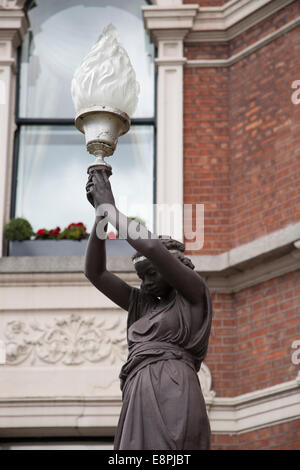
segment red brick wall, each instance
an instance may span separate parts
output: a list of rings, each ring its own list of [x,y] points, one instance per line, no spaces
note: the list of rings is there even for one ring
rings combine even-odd
[[[217,396],[230,397],[237,395],[237,390],[238,386],[236,378],[236,347],[237,343],[236,328],[236,319],[234,305],[234,296],[223,294],[212,294],[213,308],[213,320],[207,356],[205,362],[209,368],[213,378],[212,388],[216,393]]]
[[[184,202],[205,204],[205,244],[200,254],[217,254],[298,221],[300,217],[299,161],[300,147],[300,107],[291,103],[291,83],[300,77],[300,26],[229,67],[219,68],[186,68],[184,75]],[[224,58],[246,47],[300,14],[300,2],[294,2],[228,43],[206,44],[186,44],[185,54],[188,59],[207,59]]]
[[[300,15],[300,4],[297,0],[264,20],[248,29],[234,38],[229,42],[229,49],[231,54],[235,54],[246,47],[252,44],[280,28]]]
[[[205,241],[204,248],[207,253],[220,253],[230,249],[230,169],[229,162],[228,95],[228,68],[220,69],[186,69],[184,83],[185,88],[184,99],[184,182],[184,203],[200,203],[205,204]]]
[[[186,203],[203,203],[205,207],[205,244],[200,254],[218,254],[299,221],[300,212],[300,107],[291,102],[292,82],[300,77],[300,27],[297,27],[229,67],[185,68],[184,75],[184,198]],[[300,367],[291,363],[292,341],[299,339],[300,283],[300,270],[267,281],[233,294],[213,294],[214,317],[206,363],[211,370],[213,381],[212,388],[219,397],[232,397],[295,379]],[[300,2],[294,2],[227,43],[185,43],[185,55],[189,60],[206,59],[225,59],[247,47],[300,15]],[[233,436],[214,435],[212,441],[212,449],[291,449],[300,447],[299,420]]]
[[[300,449],[300,420],[297,420],[289,422],[283,423],[237,435],[212,435],[211,448],[213,450],[263,450],[293,450]]]
[[[244,290],[235,294],[236,336],[236,367],[237,395],[268,387],[276,384],[295,379],[299,370],[299,366],[293,364],[291,358],[293,350],[291,346],[294,340],[299,338],[300,330],[299,326],[300,294],[300,271],[295,271]]]
[[[230,81],[231,91],[230,95],[231,127],[230,137],[231,147],[231,200],[232,246],[240,245],[292,223],[298,222],[300,218],[300,183],[299,173],[300,141],[300,108],[291,103],[291,84],[300,74],[300,26],[284,36],[278,39],[255,53],[232,66],[230,73]]]
[[[299,370],[299,366],[293,364],[291,358],[293,350],[291,346],[293,341],[300,338],[299,316],[300,306],[300,271],[296,271],[265,282],[231,295],[221,294],[212,294],[214,314],[208,353],[205,361],[211,371],[213,379],[212,387],[218,396],[228,397],[242,394],[272,386],[287,381],[295,379]]]

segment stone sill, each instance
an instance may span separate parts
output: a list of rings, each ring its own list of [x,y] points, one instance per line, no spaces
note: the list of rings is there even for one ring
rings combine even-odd
[[[203,276],[212,292],[226,293],[230,294],[291,272],[299,270],[300,266],[300,223],[296,223],[219,255],[203,255],[189,256],[194,264],[196,271]],[[41,278],[46,282],[50,282],[50,278],[61,279],[62,283],[65,276],[65,282],[87,282],[84,274],[84,256],[38,256],[34,257],[6,257],[0,258],[0,278],[2,283],[19,282],[29,282],[33,275],[37,282]],[[114,272],[126,281],[137,282],[137,276],[130,256],[107,256],[107,270]]]
[[[84,256],[42,256],[40,257],[6,257],[0,258],[0,275],[5,274],[12,273],[16,274],[21,273],[83,273],[84,269]],[[107,269],[114,272],[134,272],[133,264],[130,256],[118,256],[114,257],[107,257]]]

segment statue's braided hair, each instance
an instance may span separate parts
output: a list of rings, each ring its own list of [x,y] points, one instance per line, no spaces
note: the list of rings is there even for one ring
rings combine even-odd
[[[179,241],[175,240],[170,237],[162,236],[160,234],[159,238],[164,245],[168,250],[172,250],[176,251],[177,256],[181,262],[193,270],[195,267],[190,259],[185,256],[184,255],[184,248],[185,250],[184,243],[183,243]],[[132,257],[132,260],[144,256],[139,252],[135,252]]]

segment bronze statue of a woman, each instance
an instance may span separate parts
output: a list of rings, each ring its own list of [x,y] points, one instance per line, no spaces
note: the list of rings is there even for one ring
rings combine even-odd
[[[107,170],[93,170],[90,174],[86,188],[88,201],[96,208],[105,205],[105,218],[120,232],[127,233],[127,240],[136,251],[133,260],[137,274],[141,280],[140,290],[130,286],[115,275],[106,269],[106,259],[105,240],[97,236],[97,224],[103,220],[103,213],[97,217],[88,242],[85,265],[85,274],[94,286],[122,308],[128,311],[127,334],[129,352],[127,361],[122,368],[120,375],[123,403],[113,449],[132,450],[187,450],[210,449],[210,427],[205,404],[197,374],[207,351],[212,315],[211,299],[209,291],[204,281],[199,274],[193,271],[194,267],[189,259],[184,256],[184,245],[170,238],[154,238],[151,233],[134,221],[121,214],[116,207],[109,180],[111,173]],[[129,224],[134,224],[135,233],[143,230],[143,237],[136,238],[130,235]]]

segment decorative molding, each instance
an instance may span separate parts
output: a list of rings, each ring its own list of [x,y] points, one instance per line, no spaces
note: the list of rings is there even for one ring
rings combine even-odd
[[[178,6],[165,7],[157,6],[143,6],[142,11],[145,29],[150,33],[150,36],[154,43],[157,44],[159,34],[164,31],[169,32],[175,31],[184,36],[192,29],[198,9],[198,5],[182,5]]]
[[[57,365],[76,366],[84,364],[106,364],[113,366],[125,362],[127,354],[126,327],[123,314],[109,320],[102,318],[88,317],[76,314],[71,315],[42,324],[34,319],[27,322],[16,320],[8,321],[4,329],[4,341],[0,342],[5,353],[6,361],[1,363],[8,366],[27,365],[34,366],[38,363],[44,363],[50,365]],[[204,397],[210,400],[215,396],[215,392],[211,390],[212,380],[210,370],[206,364],[202,363],[198,375]]]
[[[117,425],[121,408],[121,400],[119,396],[104,397],[74,397],[17,398],[5,397],[0,398],[0,437],[39,436],[39,435],[56,436],[67,435],[71,436],[114,435]],[[300,376],[294,380],[250,393],[228,398],[216,397],[211,400],[208,411],[212,433],[235,435],[274,425],[299,419],[300,395]]]
[[[19,10],[23,8],[26,0],[0,0],[0,11],[1,9],[10,10]]]
[[[84,256],[42,256],[40,257],[0,257],[0,275],[5,273],[6,274],[10,273],[14,274],[29,273],[76,273],[80,272],[82,276],[86,279],[83,274],[84,270]],[[116,272],[134,272],[133,264],[130,256],[118,256],[114,257],[108,257],[107,262],[107,269]]]
[[[289,254],[279,257],[274,253],[271,255],[275,258],[267,260],[263,257],[257,260],[255,266],[250,267],[254,262],[250,257],[248,268],[246,261],[242,268],[237,268],[233,265],[223,269],[218,269],[224,256],[220,255],[202,256],[195,255],[189,256],[196,266],[196,270],[205,278],[212,292],[225,293],[230,294],[258,284],[294,271],[299,270],[300,262],[300,251],[293,250]],[[0,272],[1,289],[8,288],[20,288],[25,287],[29,288],[46,287],[52,288],[59,287],[89,287],[90,283],[82,273],[61,273],[57,272],[41,273],[19,273],[2,274]],[[139,287],[140,281],[130,263],[132,262],[128,258],[128,268],[133,272],[128,272],[118,273],[120,278],[130,285]]]
[[[45,436],[45,432],[47,437],[56,436],[101,436],[114,436],[118,422],[121,409],[121,401],[120,397],[111,397],[91,398],[79,396],[74,398],[69,397],[29,398],[20,399],[4,398],[0,398],[0,437],[31,437]]]
[[[257,391],[233,397],[217,397],[213,399],[209,414],[212,432],[216,434],[239,434],[274,425],[299,419],[300,399],[300,378],[298,374],[295,380],[283,383]]]
[[[200,7],[194,23],[193,28],[187,38],[187,42],[215,41],[228,41],[264,20],[286,6],[295,0],[234,0],[219,7]]]
[[[244,244],[218,255],[189,255],[197,271],[206,279],[211,290],[215,292],[232,293],[240,290],[299,269],[300,265],[300,251],[297,244],[300,239],[300,223],[296,223]],[[13,287],[61,287],[91,286],[83,273],[84,265],[84,257],[7,257],[0,259],[0,277],[1,289],[9,289]],[[130,285],[138,286],[140,282],[136,274],[130,257],[108,258],[108,269],[114,272]]]
[[[288,255],[280,257],[282,258],[267,261],[267,260],[258,261],[257,266],[253,267],[244,268],[234,274],[228,275],[227,278],[224,272],[222,276],[210,275],[202,274],[206,279],[209,286],[212,292],[229,294],[238,292],[242,290],[270,280],[300,269],[300,252],[295,250]]]
[[[79,257],[78,272],[71,273],[65,272],[43,272],[41,273],[37,272],[29,274],[29,272],[25,273],[18,273],[17,271],[14,273],[0,274],[0,279],[1,285],[0,289],[6,287],[41,287],[45,286],[52,287],[68,287],[91,286],[91,284],[80,269],[81,262],[81,257]],[[114,273],[127,283],[133,286],[139,285],[140,281],[137,276],[133,266],[131,266],[131,259],[128,259],[128,268],[132,270],[131,272]]]
[[[150,31],[151,37],[155,42],[155,35],[158,30],[182,28],[180,29],[186,29],[185,36],[185,42],[228,41],[267,18],[281,9],[287,6],[296,0],[233,0],[228,2],[221,6],[213,7],[203,7],[196,4],[171,4],[165,0],[162,5],[144,6],[142,10],[144,17],[145,28]]]
[[[269,34],[237,53],[233,55],[226,59],[200,60],[187,60],[185,65],[187,68],[204,67],[228,67],[234,64],[244,58],[260,49],[276,39],[280,37],[300,25],[300,17],[297,17],[277,30]]]
[[[27,17],[23,10],[18,9],[12,10],[6,10],[0,8],[0,41],[6,43],[5,54],[3,57],[1,53],[1,58],[0,65],[2,62],[2,60],[15,60],[15,52],[16,48],[20,45],[29,26],[29,22]]]
[[[219,255],[200,255],[190,256],[197,270],[207,272],[219,272],[224,271],[230,268],[240,267],[241,263],[251,262],[261,256],[266,255],[270,255],[280,253],[285,253],[296,247],[295,244],[300,238],[300,222],[289,225],[281,229],[272,232],[268,234],[255,239],[249,242],[238,246],[230,250]],[[255,265],[257,265],[257,261],[255,261]]]
[[[123,316],[120,315],[110,320],[103,318],[87,317],[76,314],[72,314],[67,317],[56,319],[44,324],[32,319],[27,322],[12,320],[7,323],[4,332],[6,355],[6,364],[12,366],[30,362],[31,366],[41,363],[70,365],[74,366],[86,363],[107,363],[111,365],[125,361],[127,348],[126,335],[126,329]]]

